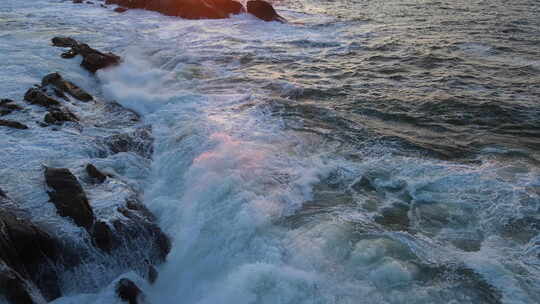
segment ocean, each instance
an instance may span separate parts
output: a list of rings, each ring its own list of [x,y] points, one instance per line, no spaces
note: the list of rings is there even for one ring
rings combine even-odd
[[[140,283],[148,303],[178,304],[431,303],[540,303],[540,273],[540,3],[536,0],[306,0],[273,2],[279,12],[289,23],[264,22],[246,13],[219,20],[186,20],[140,9],[120,14],[96,4],[80,4],[55,0],[1,0],[0,5],[0,97],[21,100],[26,90],[54,70],[104,100],[113,100],[139,114],[152,129],[154,151],[151,162],[129,155],[105,158],[92,152],[93,129],[80,133],[68,128],[55,132],[40,129],[29,136],[0,129],[0,184],[11,190],[36,219],[70,235],[81,232],[67,222],[50,219],[54,211],[36,174],[42,164],[73,167],[93,160],[119,171],[125,182],[143,193],[142,202],[157,216],[159,225],[172,240],[172,251],[159,269],[156,284]],[[98,259],[62,277],[62,296],[52,304],[116,303],[113,281],[124,274]],[[62,59],[49,39],[68,35],[93,47],[121,55],[123,63],[91,75],[79,66],[80,58]],[[107,205],[109,194],[100,190],[89,195],[94,204]],[[126,274],[137,281],[137,273]]]

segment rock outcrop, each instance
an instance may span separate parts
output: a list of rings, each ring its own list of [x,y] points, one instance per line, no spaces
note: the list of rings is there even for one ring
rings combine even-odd
[[[77,42],[75,39],[67,37],[56,37],[52,39],[53,45],[59,47],[68,47],[72,49],[62,54],[62,58],[71,58],[80,54],[83,58],[81,66],[92,73],[94,73],[99,70],[105,68],[119,64],[121,59],[120,57],[110,52],[108,53],[104,53],[92,48],[86,44]]]
[[[121,278],[118,282],[116,286],[116,292],[118,297],[122,300],[131,304],[139,304],[139,299],[142,295],[142,292],[138,286],[131,280],[126,278]]]
[[[0,102],[0,116],[4,116],[10,114],[15,111],[19,111],[23,109],[21,106],[14,104],[14,101],[10,99],[1,99]]]
[[[24,100],[26,101],[30,103],[30,104],[39,105],[47,108],[60,106],[60,102],[47,95],[46,93],[39,88],[31,88],[25,93]]]
[[[277,13],[270,3],[261,0],[249,1],[247,5],[247,10],[240,2],[232,0],[107,0],[106,4],[115,4],[121,6],[121,12],[125,12],[124,8],[133,9],[143,9],[155,11],[171,16],[176,16],[187,19],[220,19],[227,18],[233,15],[247,12],[265,21],[272,21],[285,22],[285,19],[277,14]]]
[[[66,93],[79,100],[84,102],[93,100],[93,96],[89,94],[79,87],[71,82],[66,80],[57,72],[46,75],[47,76],[43,77],[41,86],[44,87],[51,85],[62,94]]]
[[[14,303],[40,303],[40,296],[37,292],[38,288],[45,300],[51,300],[60,296],[60,288],[58,284],[58,278],[54,264],[62,254],[61,244],[45,231],[27,219],[22,218],[11,211],[5,208],[7,200],[12,200],[3,192],[1,197],[3,201],[0,207],[0,287],[5,286],[0,291],[7,298]]]
[[[251,0],[247,2],[247,12],[255,16],[260,19],[265,21],[269,21],[286,22],[286,20],[278,14],[272,6],[272,5],[265,1],[259,0]]]
[[[25,125],[19,122],[11,120],[0,120],[0,126],[2,126],[17,129],[28,129],[28,126]]]
[[[48,191],[48,193],[50,200],[56,207],[58,214],[62,216],[71,218],[77,225],[83,227],[88,230],[91,228],[95,220],[94,214],[84,191],[78,180],[68,169],[62,168],[45,168],[45,178],[47,185],[54,191]]]

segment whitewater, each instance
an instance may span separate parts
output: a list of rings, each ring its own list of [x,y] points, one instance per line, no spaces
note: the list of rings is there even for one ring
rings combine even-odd
[[[330,3],[324,1],[278,2],[277,9],[290,23],[264,22],[245,13],[220,20],[186,20],[137,9],[120,14],[96,5],[76,5],[68,1],[44,0],[2,0],[0,7],[0,97],[20,100],[25,90],[54,70],[104,100],[113,100],[141,115],[144,123],[152,126],[154,152],[151,161],[128,155],[99,160],[101,164],[122,172],[125,182],[144,193],[142,201],[158,218],[159,225],[173,242],[167,261],[158,267],[159,277],[152,286],[134,273],[121,274],[139,283],[148,303],[216,304],[221,303],[538,303],[540,299],[540,151],[538,126],[540,121],[540,59],[538,45],[516,45],[513,51],[498,49],[492,41],[463,41],[452,29],[445,29],[445,42],[453,39],[450,59],[433,48],[427,54],[415,53],[416,62],[396,36],[411,35],[412,22],[429,22],[406,10],[414,6],[453,6],[435,1],[393,1],[405,6],[394,16],[413,18],[385,23],[391,4],[378,4],[357,14],[349,11],[363,8],[361,1]],[[88,155],[88,143],[74,132],[69,142],[50,143],[39,138],[56,136],[43,130],[37,135],[0,139],[0,183],[18,191],[17,198],[43,223],[55,210],[42,204],[48,199],[36,180],[24,185],[17,181],[44,163],[77,164],[100,158]],[[122,303],[115,297],[114,283],[120,276],[97,263],[86,269],[93,274],[79,281],[75,274],[65,274],[62,297],[51,303]],[[80,58],[62,59],[49,40],[58,35],[74,37],[99,49],[114,52],[123,58],[121,65],[96,72],[95,77],[79,66]],[[534,1],[515,1],[528,12],[523,30],[540,31],[534,20],[540,13]],[[94,192],[93,201],[106,206],[111,195]],[[484,78],[470,65],[467,60],[474,60],[488,76]],[[64,222],[51,223],[69,235],[71,227]],[[451,102],[439,107],[424,101],[429,99]],[[15,141],[24,154],[7,152]],[[425,39],[431,47],[442,44],[431,36]],[[499,67],[511,75],[500,76]],[[408,27],[408,33],[399,32],[399,27]],[[468,72],[478,78],[464,77]]]

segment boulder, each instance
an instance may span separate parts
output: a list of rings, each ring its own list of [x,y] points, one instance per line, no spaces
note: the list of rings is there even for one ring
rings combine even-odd
[[[13,270],[6,265],[0,260],[0,295],[4,296],[11,304],[46,304],[45,299],[38,294],[36,294],[35,288],[26,280]]]
[[[81,63],[81,66],[92,73],[95,73],[97,70],[105,68],[116,65],[120,63],[120,57],[112,53],[103,53],[99,51],[92,48],[86,44],[77,42],[75,39],[67,37],[54,37],[52,40],[53,45],[59,47],[69,47],[72,49],[67,52],[62,54],[62,58],[71,58],[77,55],[81,55],[83,59]]]
[[[166,15],[173,16],[178,16],[187,19],[218,19],[227,18],[232,14],[238,14],[245,11],[241,3],[233,0],[107,0],[106,4],[116,4],[128,8],[132,8],[145,9],[159,12]]]
[[[122,220],[118,220],[113,223],[115,230],[115,236],[130,240],[130,239],[143,238],[148,241],[150,251],[151,249],[152,262],[164,262],[171,249],[171,243],[168,237],[159,227],[155,221],[155,216],[141,203],[135,199],[131,199],[126,202],[126,206],[118,208],[118,210],[125,218]]]
[[[28,220],[17,217],[17,215],[5,209],[0,209],[0,264],[4,264],[8,270],[3,272],[4,281],[8,277],[8,282],[3,284],[15,284],[21,291],[16,293],[22,297],[26,289],[30,284],[27,282],[22,283],[21,280],[33,282],[41,292],[45,299],[50,300],[57,298],[61,295],[58,283],[58,278],[53,263],[60,257],[61,251],[61,244],[40,228],[32,223]]]
[[[134,131],[130,133],[117,134],[104,138],[103,142],[109,149],[113,154],[124,152],[133,152],[138,154],[143,157],[147,158],[151,158],[153,153],[153,139],[151,135],[151,128],[148,126],[146,127],[139,128]]]
[[[278,14],[272,6],[272,5],[265,1],[259,0],[251,0],[247,2],[247,12],[265,21],[275,21],[284,23],[286,20]]]
[[[94,214],[84,191],[77,179],[68,169],[62,168],[45,168],[45,178],[47,185],[54,191],[48,191],[48,193],[50,200],[55,206],[59,215],[73,219],[75,224],[89,231],[95,221]]]
[[[126,278],[121,278],[118,282],[116,286],[116,292],[119,298],[126,302],[130,304],[139,304],[138,298],[142,296],[142,292],[138,286],[132,281]]]
[[[113,10],[118,13],[123,13],[127,11],[127,8],[122,7],[118,7]]]
[[[50,85],[54,87],[62,93],[66,93],[81,101],[89,101],[94,100],[92,96],[76,85],[71,82],[66,80],[58,73],[52,73],[45,76],[42,80],[42,87]]]
[[[87,175],[96,180],[100,183],[102,183],[106,180],[107,176],[97,169],[94,165],[90,164],[87,164],[86,169]]]
[[[65,108],[56,108],[54,109],[50,109],[46,115],[45,114],[44,120],[47,124],[51,124],[60,125],[64,123],[69,121],[72,122],[78,122],[79,120],[76,115],[72,113],[72,112]]]
[[[102,250],[109,253],[113,248],[114,244],[113,243],[113,237],[112,232],[106,222],[99,221],[94,224],[92,231],[92,237],[95,245]]]
[[[25,93],[24,100],[30,103],[31,104],[39,105],[45,107],[56,107],[60,105],[60,102],[48,96],[48,95],[38,88],[31,88]]]
[[[14,101],[9,99],[1,99],[0,102],[0,116],[2,116],[10,114],[14,111],[18,111],[24,109],[18,105],[14,104]]]
[[[8,120],[0,120],[0,126],[3,126],[11,128],[20,129],[27,129],[29,128],[25,125],[16,121]]]

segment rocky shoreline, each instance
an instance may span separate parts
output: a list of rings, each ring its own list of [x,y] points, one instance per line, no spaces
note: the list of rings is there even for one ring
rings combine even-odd
[[[38,180],[50,199],[43,204],[51,204],[57,212],[52,218],[44,220],[35,218],[31,204],[15,200],[18,189],[12,185],[26,182],[20,179],[9,185],[0,184],[0,297],[13,304],[45,303],[65,295],[64,285],[71,280],[88,281],[90,286],[72,286],[68,292],[90,292],[102,288],[124,273],[132,272],[152,283],[157,279],[156,266],[164,262],[171,248],[169,237],[158,226],[156,216],[141,203],[142,190],[134,186],[120,172],[100,167],[100,161],[121,154],[150,162],[153,152],[152,128],[144,124],[136,113],[114,102],[95,97],[63,77],[58,71],[44,76],[40,84],[28,89],[23,98],[25,103],[7,99],[0,100],[0,133],[6,140],[31,133],[45,132],[70,143],[70,137],[75,133],[92,143],[92,149],[87,153],[97,162],[61,167],[48,166],[50,159],[43,156],[41,168],[34,168],[26,173],[30,179]],[[62,57],[69,58],[79,55],[83,57],[81,65],[91,73],[119,63],[122,58],[111,53],[103,53],[67,37],[56,37],[51,40],[54,46],[71,48]],[[122,299],[135,304],[141,291],[130,279],[124,278],[118,281],[117,294]],[[84,280],[94,268],[105,269],[108,273],[103,280]],[[93,193],[105,193],[109,199],[106,203],[96,203]],[[69,226],[75,232],[70,234],[61,233],[59,225]],[[90,118],[85,112],[90,107],[94,112]],[[26,151],[16,151],[23,156]],[[35,117],[44,117],[36,121]]]
[[[238,1],[232,0],[104,0],[105,4],[99,4],[107,9],[107,5],[118,5],[114,10],[119,13],[123,13],[129,9],[142,9],[154,11],[170,16],[180,17],[186,19],[221,19],[228,18],[232,15],[244,13],[248,13],[264,21],[268,21],[287,22],[284,18],[277,13],[270,3],[262,0],[248,0],[245,7]],[[73,3],[80,4],[95,4],[92,1],[72,0]]]

